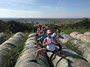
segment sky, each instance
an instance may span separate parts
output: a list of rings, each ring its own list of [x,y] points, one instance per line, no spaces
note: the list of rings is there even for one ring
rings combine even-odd
[[[0,18],[83,18],[85,17],[90,18],[90,0],[0,0]]]

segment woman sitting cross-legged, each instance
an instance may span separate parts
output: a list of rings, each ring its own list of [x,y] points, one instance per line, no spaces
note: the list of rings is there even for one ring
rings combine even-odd
[[[45,38],[43,42],[43,46],[47,46],[45,48],[41,48],[37,50],[35,57],[32,61],[36,62],[39,55],[39,54],[48,52],[52,52],[57,55],[67,60],[68,62],[68,60],[62,53],[61,54],[59,49],[55,47],[55,40],[52,36],[51,38],[51,30],[47,30],[47,38]]]

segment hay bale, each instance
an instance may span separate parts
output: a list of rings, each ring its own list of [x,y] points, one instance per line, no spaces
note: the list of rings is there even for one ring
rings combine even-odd
[[[25,36],[22,32],[18,32],[12,37],[15,37],[19,35],[23,37],[25,37]]]
[[[72,39],[67,41],[71,43],[69,44],[74,46],[71,48],[77,47],[77,49],[81,51],[83,53],[83,57],[90,63],[90,57],[89,59],[90,55],[90,43],[85,43],[90,41],[86,41],[81,39],[81,42],[80,40]],[[86,38],[85,36],[90,37],[88,35],[84,35],[84,36],[83,38],[83,34],[81,37],[80,35],[80,39],[82,37],[83,39],[87,39]],[[69,37],[70,37],[70,36],[69,35]]]
[[[74,39],[70,36],[66,34],[62,34],[62,36],[65,38],[63,39],[60,38],[60,41],[65,44],[66,43],[70,40]]]
[[[35,37],[30,37],[31,36],[34,34],[30,34],[32,35],[29,35],[29,38],[26,40],[24,48],[17,61],[15,67],[31,67],[29,66],[34,67],[49,67],[49,63],[48,65],[46,57],[44,54],[40,54],[39,58],[38,58],[36,63],[34,62],[30,62],[30,60],[32,60],[35,56],[36,52],[38,48],[34,48],[35,42]]]
[[[82,55],[90,64],[90,44],[82,42],[83,43],[78,43],[79,47],[78,45],[78,50],[79,50],[84,54]],[[76,45],[75,43],[74,45]]]
[[[30,38],[32,36],[36,35],[36,33],[32,33],[27,37]]]
[[[90,35],[90,32],[86,32],[83,34],[87,35]]]
[[[88,35],[82,35],[81,37],[80,35],[80,40],[84,42],[90,43],[90,36]]]
[[[18,35],[17,32],[16,34],[3,43],[0,45],[0,67],[1,67],[6,63],[8,62],[7,59],[8,61],[7,56],[9,53],[9,52],[13,50],[13,48],[15,48],[21,40],[20,38],[22,38],[24,36],[14,37]],[[4,66],[6,67],[8,65]],[[21,34],[22,36],[22,33]]]
[[[6,39],[6,34],[3,32],[1,32],[0,35],[0,44],[4,42]]]
[[[80,40],[80,37],[84,35],[82,34],[77,34],[76,37],[76,39]]]
[[[12,37],[17,38],[21,40],[26,36],[21,32],[18,32]]]
[[[83,57],[90,63],[90,43],[86,43],[81,41],[76,40],[75,40],[68,41],[72,44],[69,44],[74,46],[71,48],[77,47],[77,49],[81,52]]]
[[[70,35],[71,37],[76,38],[76,35],[80,33],[78,32],[72,32]]]
[[[33,37],[30,37],[32,38],[29,38],[26,40],[25,45],[28,44],[30,44],[32,41],[35,45],[35,39],[37,38]]]
[[[13,46],[17,46],[18,44],[21,40],[17,38],[12,38],[14,37],[11,38],[3,43],[4,44],[10,44],[11,45],[12,43]]]
[[[67,62],[65,59],[61,59],[61,57],[55,56],[57,57],[53,56],[52,58],[53,59],[51,59],[54,65],[54,67],[89,67],[90,65],[89,63],[84,60],[84,58],[83,58],[73,51],[69,49],[68,50],[65,46],[65,49],[62,50],[63,53],[67,58],[71,60],[71,62]],[[46,54],[49,55],[47,56],[51,57],[52,53],[50,52]],[[63,48],[64,48],[64,47],[63,46]]]

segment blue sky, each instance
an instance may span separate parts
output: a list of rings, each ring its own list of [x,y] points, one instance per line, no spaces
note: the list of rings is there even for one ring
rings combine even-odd
[[[0,18],[5,18],[3,17],[8,18],[81,18],[86,17],[90,18],[90,0],[0,0]]]

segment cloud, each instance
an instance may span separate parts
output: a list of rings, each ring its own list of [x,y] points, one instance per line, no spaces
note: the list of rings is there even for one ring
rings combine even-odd
[[[73,11],[71,12],[70,10],[62,9],[59,10],[54,8],[45,10],[17,10],[2,8],[0,8],[0,18],[79,18],[86,17],[90,17],[89,11],[82,11],[84,12],[80,11],[79,12],[77,11]],[[53,9],[54,9],[54,10],[53,11]]]
[[[39,7],[43,8],[52,8],[50,6],[44,5]]]
[[[37,18],[42,17],[42,12],[38,11],[32,11],[28,10],[30,11],[22,10],[16,10],[8,9],[0,8],[0,17],[2,18],[6,17],[7,18]]]
[[[8,3],[11,4],[9,3],[20,4],[28,4],[35,5],[35,0],[1,0],[0,3]]]

